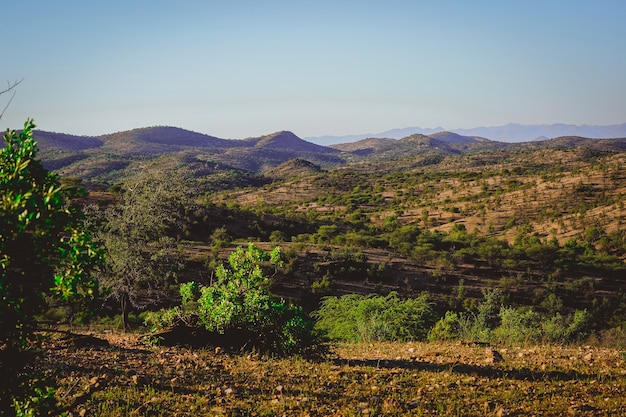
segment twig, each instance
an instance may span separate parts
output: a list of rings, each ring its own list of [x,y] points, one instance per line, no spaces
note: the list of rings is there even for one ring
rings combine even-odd
[[[14,90],[16,86],[20,84],[23,80],[16,81],[12,84],[9,82],[7,82],[8,88],[0,92],[0,96],[1,95],[8,92],[14,89],[13,93],[5,106],[0,114],[0,120],[1,120],[4,114],[10,105],[12,101],[16,94],[16,90]]]
[[[61,399],[65,399],[69,394],[76,386],[80,381],[80,379],[77,379],[74,383],[69,389],[61,398]]]

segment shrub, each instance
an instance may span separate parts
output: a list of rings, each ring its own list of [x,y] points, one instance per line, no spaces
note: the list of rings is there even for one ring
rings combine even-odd
[[[501,320],[501,324],[494,330],[494,337],[497,341],[515,344],[524,344],[538,342],[541,338],[541,319],[539,314],[530,309],[506,307],[502,307],[499,312],[499,316]]]
[[[57,176],[47,171],[36,158],[37,144],[33,137],[34,123],[29,119],[21,132],[7,131],[3,138],[5,145],[0,151],[0,367],[2,374],[0,381],[0,410],[7,411],[11,408],[18,414],[25,415],[43,414],[54,402],[54,389],[47,386],[44,378],[38,378],[28,366],[33,359],[32,349],[35,341],[36,316],[45,312],[47,300],[73,302],[75,306],[84,307],[85,300],[95,300],[99,286],[90,272],[101,264],[101,252],[88,233],[79,210],[70,203],[72,191],[62,187]]]
[[[457,313],[449,311],[434,326],[427,335],[430,341],[458,339],[481,342],[494,342],[519,345],[538,343],[567,343],[579,340],[586,336],[591,319],[591,315],[585,310],[576,310],[572,315],[566,316],[557,313],[552,316],[546,316],[539,313],[530,308],[523,307],[517,308],[506,306],[501,307],[498,314],[499,323],[485,319],[484,311],[488,309],[483,301],[479,307],[479,314]]]
[[[401,299],[394,291],[385,297],[376,295],[364,296],[353,294],[337,297],[328,297],[323,300],[320,308],[314,315],[317,320],[316,327],[322,331],[326,332],[331,339],[350,342],[393,341],[424,340],[435,316],[431,302],[426,294],[416,298]]]
[[[558,313],[551,317],[543,320],[540,324],[542,335],[542,341],[554,343],[565,343],[577,340],[581,340],[585,335],[591,319],[591,315],[585,310],[576,310],[572,315],[565,317]]]
[[[428,341],[444,341],[458,339],[459,331],[459,315],[452,311],[447,311],[444,317],[438,320],[433,327],[428,333]]]
[[[502,298],[502,294],[500,290],[487,290],[483,292],[483,301],[479,303],[475,312],[458,313],[447,312],[443,319],[439,320],[429,334],[429,340],[448,340],[453,338],[456,331],[456,338],[463,340],[481,342],[488,342],[492,340],[493,336],[493,331],[500,323],[498,315]]]
[[[324,348],[322,337],[313,330],[313,323],[299,306],[291,305],[269,293],[270,278],[263,270],[263,266],[276,268],[282,264],[279,247],[268,253],[250,243],[246,252],[240,247],[228,257],[228,265],[221,264],[215,271],[216,281],[212,286],[200,286],[192,282],[180,286],[182,306],[160,312],[150,318],[149,323],[157,327],[170,326],[180,319],[189,325],[200,325],[210,332],[221,334],[268,353],[279,355],[306,354],[317,352]]]

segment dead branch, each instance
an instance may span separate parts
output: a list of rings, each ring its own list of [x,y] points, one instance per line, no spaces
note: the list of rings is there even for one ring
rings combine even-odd
[[[24,80],[22,79],[18,81],[11,82],[7,81],[7,87],[4,91],[0,91],[0,95],[4,94],[13,90],[13,93],[7,103],[4,107],[0,113],[0,120],[1,120],[4,114],[10,105],[12,101],[15,96],[16,92],[15,88]]]

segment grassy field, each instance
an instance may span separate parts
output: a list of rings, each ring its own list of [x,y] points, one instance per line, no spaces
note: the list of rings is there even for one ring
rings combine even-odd
[[[457,343],[384,343],[334,346],[328,358],[316,362],[301,358],[275,359],[217,348],[194,350],[189,348],[156,346],[135,335],[101,334],[57,337],[48,342],[46,359],[42,365],[55,376],[59,384],[58,395],[64,408],[73,416],[379,416],[419,415],[498,416],[564,415],[581,416],[609,416],[626,415],[626,351],[588,346],[491,346]]]

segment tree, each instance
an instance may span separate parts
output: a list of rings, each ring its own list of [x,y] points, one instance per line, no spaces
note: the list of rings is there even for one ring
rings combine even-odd
[[[62,187],[57,176],[47,171],[35,157],[38,151],[33,135],[34,123],[29,119],[21,132],[9,131],[3,136],[5,147],[0,152],[0,369],[3,376],[0,382],[0,409],[6,410],[10,406],[23,411],[27,404],[36,403],[37,394],[29,399],[26,393],[35,389],[22,371],[27,364],[28,352],[33,345],[36,326],[35,316],[43,312],[46,306],[45,297],[67,301],[96,297],[98,292],[97,282],[90,272],[100,265],[101,253],[87,232],[79,209],[71,204],[71,190]]]
[[[106,252],[106,264],[99,277],[101,286],[108,290],[108,297],[112,297],[120,303],[123,330],[127,329],[129,307],[141,308],[148,304],[157,302],[165,293],[168,283],[176,278],[183,265],[183,255],[178,249],[178,239],[185,229],[185,214],[188,207],[187,190],[183,176],[170,173],[148,170],[128,180],[123,185],[122,203],[106,210],[102,217],[102,229],[98,236],[102,242]]]

